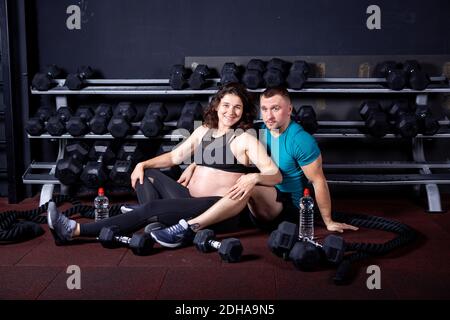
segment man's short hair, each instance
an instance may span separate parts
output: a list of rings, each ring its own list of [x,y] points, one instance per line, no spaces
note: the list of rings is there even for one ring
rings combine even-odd
[[[288,90],[284,87],[270,87],[272,88],[267,88],[261,95],[261,97],[268,98],[270,98],[276,95],[279,95],[283,97],[290,103],[291,103],[291,101]]]

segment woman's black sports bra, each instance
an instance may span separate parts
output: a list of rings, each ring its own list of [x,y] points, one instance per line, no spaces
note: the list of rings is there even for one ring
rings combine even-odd
[[[253,166],[246,166],[238,162],[231,150],[230,145],[231,141],[237,136],[231,131],[219,137],[215,138],[212,135],[212,131],[210,128],[204,135],[200,144],[194,153],[194,162],[198,165],[200,165],[230,172],[243,173],[258,172],[257,168]]]

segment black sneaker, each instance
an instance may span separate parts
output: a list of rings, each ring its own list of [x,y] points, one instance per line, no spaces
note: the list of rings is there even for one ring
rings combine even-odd
[[[125,204],[127,205],[123,205],[120,207],[121,213],[127,213],[132,211],[140,207],[140,205],[135,205]]]
[[[49,228],[54,238],[56,245],[62,245],[66,243],[72,239],[73,233],[76,227],[76,222],[73,220],[60,213],[59,212],[54,202],[49,202],[48,207],[47,216],[47,220]]]
[[[194,237],[195,233],[184,219],[180,219],[179,223],[163,229],[157,230],[152,231],[151,234],[152,238],[162,246],[172,248],[178,247],[184,245],[190,244]]]

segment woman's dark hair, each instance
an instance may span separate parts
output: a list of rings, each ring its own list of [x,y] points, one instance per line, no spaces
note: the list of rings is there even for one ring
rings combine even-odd
[[[247,93],[246,87],[238,83],[230,83],[220,88],[218,92],[214,95],[204,113],[204,125],[210,128],[218,128],[218,117],[216,109],[219,105],[221,100],[225,95],[230,94],[238,96],[241,100],[243,105],[243,113],[241,119],[231,128],[235,129],[239,128],[245,130],[253,127],[253,122],[256,117],[257,111],[252,98],[248,92]]]

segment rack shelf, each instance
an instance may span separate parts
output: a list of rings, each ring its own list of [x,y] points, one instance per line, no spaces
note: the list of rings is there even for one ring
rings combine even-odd
[[[352,184],[371,185],[375,184],[382,185],[392,184],[403,185],[426,184],[430,183],[445,184],[450,183],[450,174],[430,174],[426,175],[418,174],[385,174],[381,175],[377,174],[346,174],[326,173],[331,169],[422,169],[426,168],[443,169],[450,169],[450,162],[434,162],[426,163],[404,162],[358,162],[354,163],[345,163],[323,164],[324,169],[329,183],[336,184]],[[60,184],[53,174],[56,164],[51,162],[32,162],[22,177],[24,183],[31,184]],[[47,170],[47,173],[36,173],[35,170]],[[111,169],[112,165],[107,167]]]
[[[31,93],[45,95],[211,95],[217,92],[220,79],[210,79],[208,88],[201,90],[194,90],[190,89],[180,90],[173,90],[169,85],[169,79],[97,79],[87,80],[88,86],[80,90],[70,90],[65,87],[63,79],[58,79],[54,81],[58,86],[47,91],[39,91],[31,88]],[[431,77],[432,82],[427,89],[421,91],[406,89],[396,91],[384,87],[385,79],[381,78],[312,78],[308,79],[303,89],[299,90],[288,89],[293,93],[381,93],[414,93],[418,94],[429,93],[450,93],[450,87],[445,77]],[[261,92],[265,89],[257,89],[248,91],[252,92]]]
[[[320,138],[370,138],[370,136],[360,132],[358,128],[363,128],[366,124],[362,121],[318,121],[319,129],[313,136]],[[60,136],[53,136],[49,134],[44,134],[37,136],[28,135],[28,138],[33,139],[114,139],[114,137],[110,134],[99,135],[90,133],[79,137],[74,137],[68,134],[64,134]],[[426,135],[418,134],[415,138],[429,139],[450,138],[450,120],[443,120],[438,122],[442,127],[436,135]],[[174,133],[164,135],[151,138],[145,137],[139,130],[137,134],[127,136],[126,139],[159,139],[175,141],[181,140],[185,138],[183,135]],[[387,139],[400,138],[398,135],[392,133],[378,139]],[[165,127],[172,127],[176,126],[176,122],[165,122]],[[258,120],[254,122],[259,124],[263,120]]]

